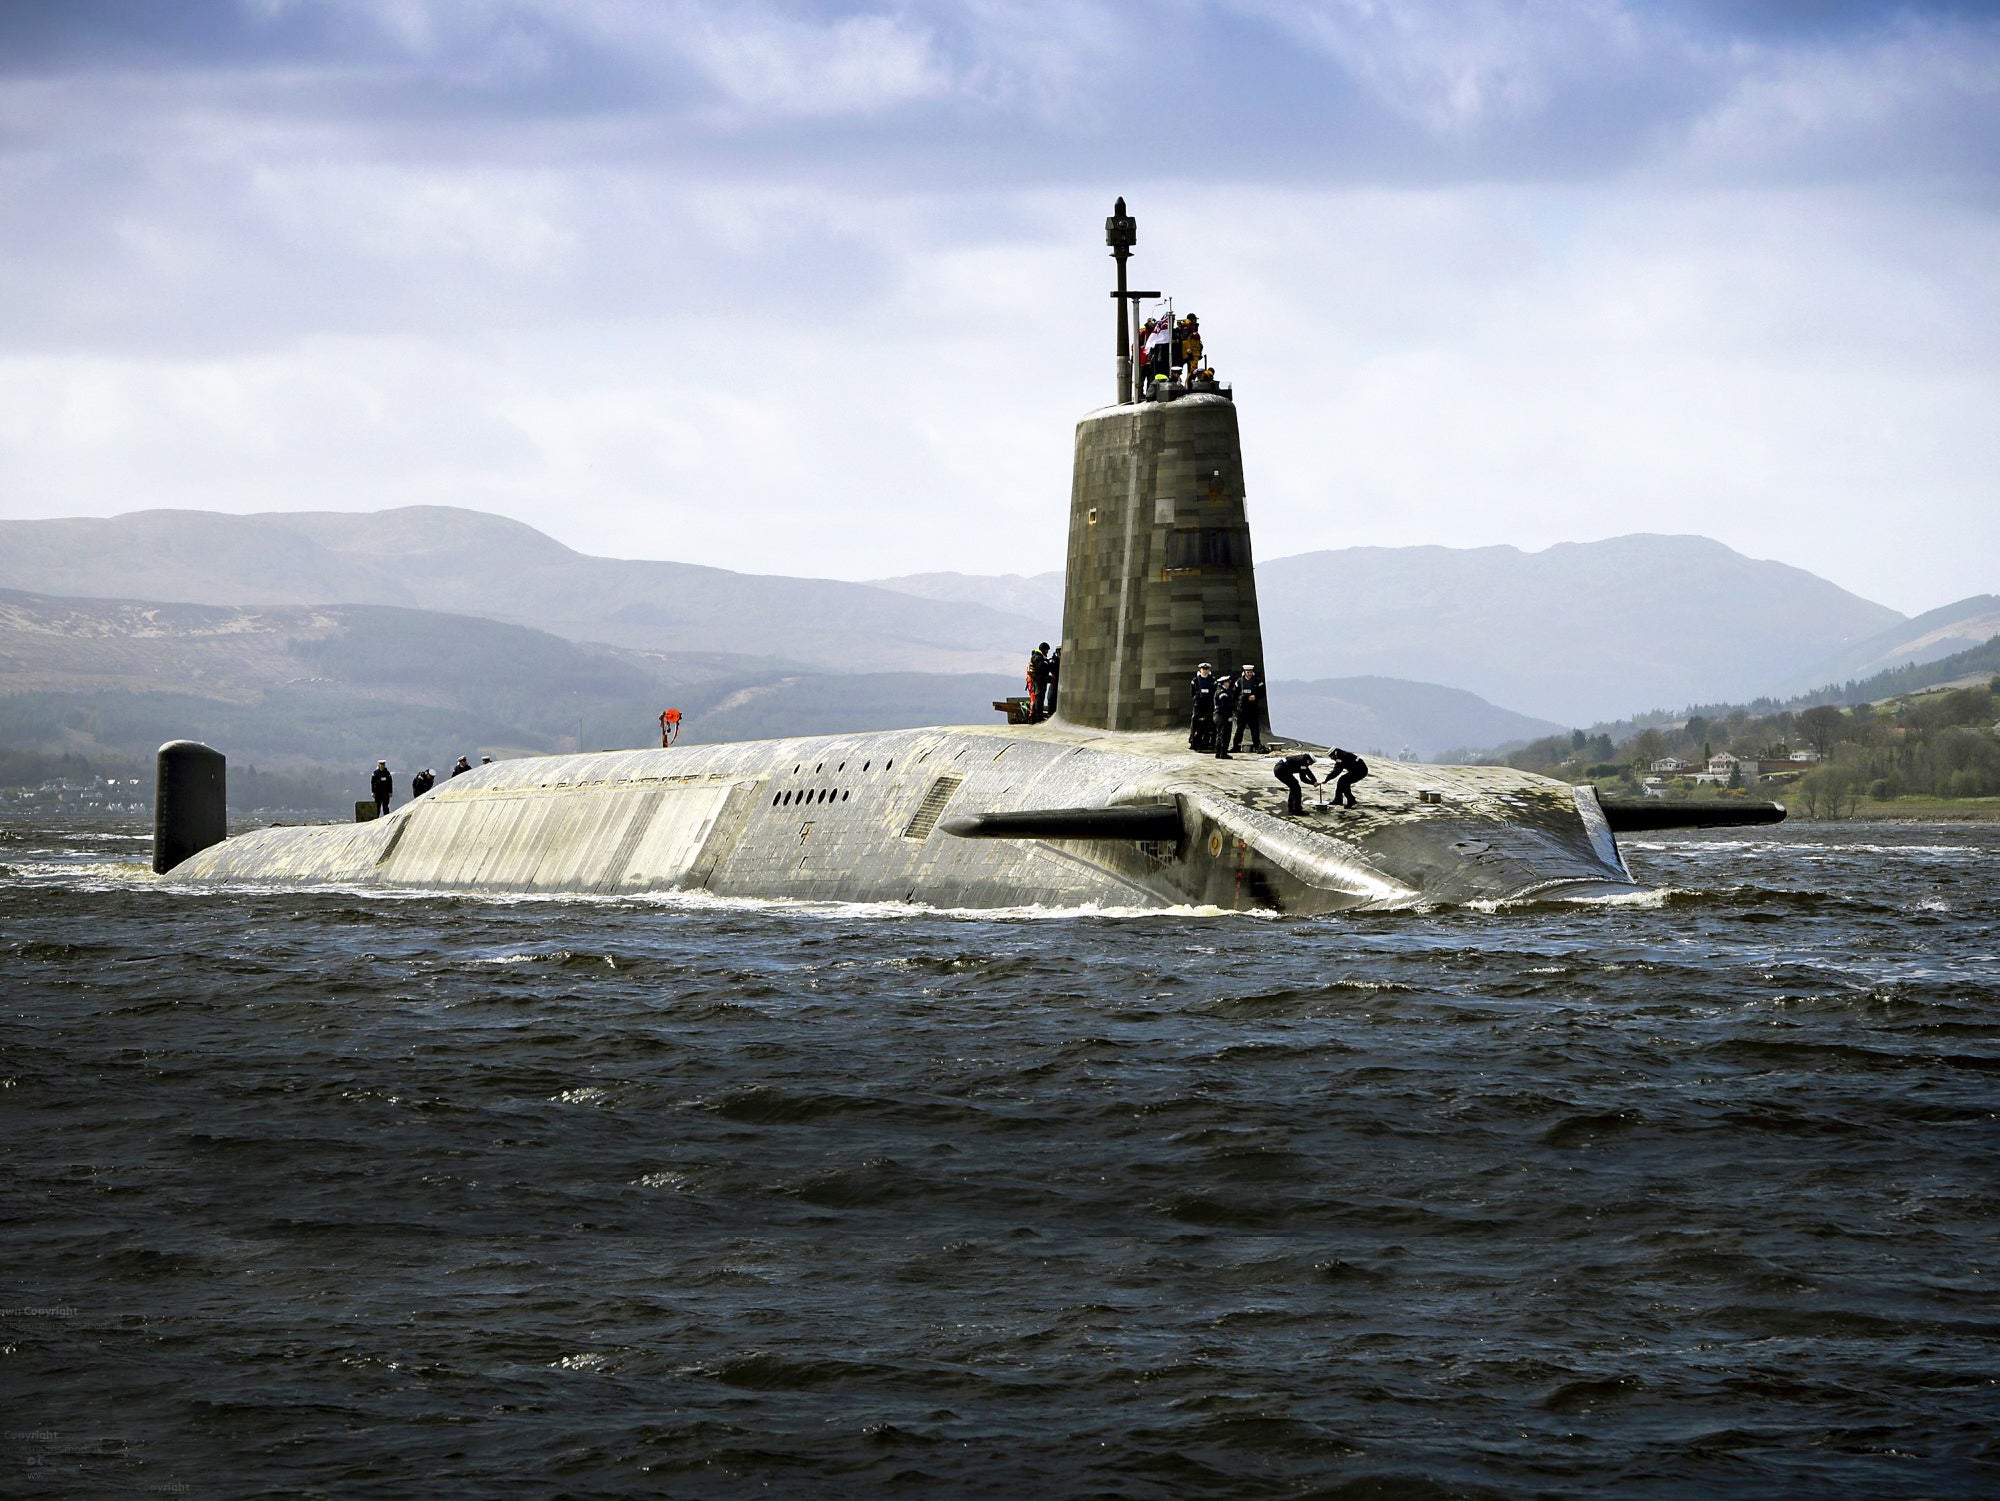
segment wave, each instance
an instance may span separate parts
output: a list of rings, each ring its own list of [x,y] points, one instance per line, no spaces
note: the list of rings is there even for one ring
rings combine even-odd
[[[1841,855],[1960,857],[1983,861],[1991,858],[1992,850],[1977,844],[1932,844],[1741,839],[1733,840],[1690,840],[1638,839],[1628,836],[1619,841],[1621,849],[1628,852],[1663,852],[1690,858],[1710,857],[1735,859],[1747,854],[1773,856],[1810,861]]]
[[[69,887],[83,891],[96,892],[154,885],[158,880],[148,864],[122,861],[22,858],[0,867],[0,882],[33,886]],[[30,851],[30,855],[55,855],[57,851]]]
[[[902,919],[939,918],[985,922],[1036,922],[1087,919],[1232,919],[1269,920],[1281,915],[1265,911],[1242,911],[1207,905],[1146,906],[1033,904],[994,908],[937,906],[913,901],[838,901],[820,898],[738,896],[697,890],[669,890],[639,893],[477,891],[457,888],[395,887],[333,883],[278,886],[262,882],[162,883],[142,866],[130,868],[136,873],[128,884],[154,886],[179,898],[301,896],[334,896],[377,902],[448,902],[499,908],[544,905],[697,913],[777,911],[805,917]]]

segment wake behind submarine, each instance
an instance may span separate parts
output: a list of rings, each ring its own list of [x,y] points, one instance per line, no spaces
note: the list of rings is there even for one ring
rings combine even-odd
[[[190,741],[163,746],[154,867],[175,883],[363,886],[546,894],[700,891],[729,896],[987,908],[1090,905],[1134,909],[1198,906],[1297,914],[1625,894],[1637,889],[1615,842],[1618,830],[1778,821],[1777,805],[1601,804],[1595,790],[1508,768],[1376,762],[1359,808],[1312,806],[1293,816],[1267,759],[1222,760],[1188,748],[1189,675],[1196,662],[1264,662],[1234,394],[1190,362],[1186,381],[1131,353],[1140,294],[1125,287],[1136,225],[1119,199],[1106,231],[1116,265],[1117,400],[1076,424],[1059,696],[1054,717],[1042,723],[921,729],[509,760],[454,777],[382,818],[352,825],[273,827],[223,839],[221,756]]]

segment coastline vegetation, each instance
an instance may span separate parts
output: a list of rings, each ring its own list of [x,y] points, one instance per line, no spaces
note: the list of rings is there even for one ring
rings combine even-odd
[[[2000,820],[2000,675],[1967,683],[1967,675],[2000,667],[2000,637],[1934,664],[1904,666],[1875,678],[1787,701],[1692,708],[1676,719],[1661,715],[1539,739],[1497,756],[1504,764],[1598,787],[1605,796],[1626,798],[1778,800],[1795,816],[1809,819]],[[1690,772],[1655,769],[1671,759],[1691,763]],[[1724,770],[1715,765],[1724,751],[1738,761]],[[1833,699],[1842,690],[1853,694],[1844,703]]]
[[[21,750],[0,746],[0,805],[29,809],[82,811],[107,800],[106,787],[117,784],[131,790],[107,796],[110,802],[152,804],[155,770],[152,759]],[[334,772],[269,772],[252,765],[231,765],[227,772],[231,809],[240,812],[323,812],[347,809],[356,797],[349,785],[357,779]]]

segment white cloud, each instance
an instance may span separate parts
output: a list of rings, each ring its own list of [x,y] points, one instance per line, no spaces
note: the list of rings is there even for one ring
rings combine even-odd
[[[1942,122],[1985,118],[2000,71],[1991,29],[1937,20],[1807,38],[1721,36],[1677,14],[1604,3],[1260,6],[1173,0],[1143,12],[998,0],[881,8],[519,0],[319,10],[356,51],[13,74],[0,90],[0,509],[27,516],[172,504],[242,509],[460,503],[513,514],[588,550],[852,578],[934,569],[1035,572],[1059,560],[1074,417],[1106,400],[1111,375],[1102,216],[1123,191],[1142,222],[1137,276],[1201,312],[1218,367],[1238,384],[1261,555],[1356,542],[1543,543],[1636,529],[1704,531],[1911,609],[2000,586],[1991,486],[2000,377],[2000,224],[1981,148]],[[1597,128],[1629,145],[1603,162],[1561,143]],[[1158,33],[1159,78],[1132,69],[1142,32]],[[1945,545],[1886,516],[1933,518]],[[1651,67],[1670,83],[1626,106]],[[1440,156],[1405,155],[1428,132]]]
[[[735,107],[761,115],[817,116],[881,110],[940,94],[950,81],[927,32],[889,15],[850,16],[828,25],[803,24],[776,16],[756,16],[732,5],[725,15],[709,10],[692,19],[686,34],[688,51]]]
[[[2000,363],[1975,350],[2000,303],[1985,247],[1994,229],[1978,212],[1876,202],[1861,210],[1842,189],[1767,195],[1633,186],[1625,190],[1452,191],[1230,204],[1224,222],[1251,225],[1285,218],[1287,255],[1314,237],[1312,336],[1302,342],[1313,378],[1243,395],[1248,461],[1265,551],[1283,527],[1282,551],[1356,543],[1545,544],[1639,530],[1703,532],[1761,556],[1779,556],[1908,610],[1992,588],[2000,515],[1990,502]],[[1282,368],[1285,314],[1259,304],[1237,332],[1259,364]],[[1928,540],[1897,545],[1892,518],[1949,517],[1968,549],[1942,558]],[[1219,359],[1230,359],[1231,322],[1205,316]],[[1258,256],[1249,234],[1216,247],[1229,260]],[[1955,306],[1960,329],[1939,327]]]
[[[1718,64],[1731,77],[1733,86],[1689,125],[1682,160],[1687,169],[1774,172],[1809,170],[1815,175],[1872,175],[1910,161],[1912,145],[1949,172],[1960,149],[1985,155],[2000,117],[2000,32],[1903,19],[1858,41],[1788,46],[1740,43],[1719,50]]]
[[[692,65],[720,103],[707,117],[715,124],[765,126],[774,120],[866,115],[938,96],[951,86],[950,72],[929,29],[902,8],[823,17],[755,0],[534,0],[531,9],[557,30],[572,28],[595,43],[654,69],[677,63]]]
[[[255,167],[249,172],[249,208],[260,220],[302,252],[335,246],[362,259],[421,273],[427,265],[446,275],[469,270],[511,278],[557,270],[573,259],[579,243],[569,185],[546,171],[416,167],[352,162],[335,164],[304,163]]]
[[[1603,66],[1608,54],[1635,53],[1637,25],[1621,7],[1589,0],[1548,0],[1534,5],[1502,0],[1459,0],[1447,6],[1414,0],[1236,0],[1240,9],[1263,17],[1330,58],[1388,108],[1441,133],[1463,133],[1494,122],[1539,113],[1548,106],[1556,89],[1583,68]]]

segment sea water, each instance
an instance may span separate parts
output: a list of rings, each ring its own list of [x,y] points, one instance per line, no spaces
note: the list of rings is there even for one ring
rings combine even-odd
[[[1995,1496],[2000,1479],[2000,829],[1842,825],[1626,841],[1643,898],[1299,920],[1215,913],[957,912],[682,899],[580,900],[172,888],[150,877],[139,827],[0,825],[0,1107],[6,1292],[0,1296],[0,1494],[479,1498],[505,1496],[1486,1497]]]

